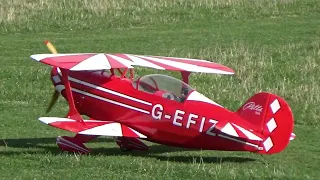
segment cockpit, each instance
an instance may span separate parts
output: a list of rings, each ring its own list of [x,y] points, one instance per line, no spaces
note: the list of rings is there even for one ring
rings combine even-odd
[[[168,99],[180,102],[184,102],[187,98],[188,96],[193,90],[189,85],[180,80],[173,77],[161,74],[150,74],[152,75],[148,75],[140,77],[140,78],[133,82],[133,87],[141,91],[142,91],[156,95]]]

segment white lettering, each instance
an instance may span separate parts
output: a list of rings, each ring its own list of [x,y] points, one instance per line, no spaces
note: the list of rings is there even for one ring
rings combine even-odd
[[[200,125],[199,132],[202,132],[203,131],[204,123],[206,118],[204,117],[202,117],[201,124]]]
[[[216,133],[213,133],[212,131],[217,123],[218,123],[218,121],[210,119],[209,122],[213,124],[206,132],[206,134],[210,135],[211,136],[216,136]]]
[[[173,121],[173,124],[177,126],[182,126],[182,123],[176,121],[178,120],[182,120],[184,118],[181,116],[179,116],[179,114],[184,115],[185,113],[185,112],[180,110],[176,110]]]
[[[186,128],[189,129],[190,128],[190,124],[196,124],[196,121],[192,118],[198,118],[198,115],[197,115],[190,113],[190,115],[189,115]]]
[[[163,109],[163,106],[159,104],[157,104],[153,106],[152,111],[152,117],[157,120],[160,120],[162,117],[163,111],[162,113]]]

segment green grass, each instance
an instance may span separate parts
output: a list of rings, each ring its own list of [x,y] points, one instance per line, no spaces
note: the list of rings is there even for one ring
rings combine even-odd
[[[318,179],[320,166],[320,116],[320,72],[320,1],[314,0],[215,0],[211,1],[203,0],[140,0],[96,0],[92,1],[60,0],[55,1],[41,0],[0,0],[0,111],[1,117],[0,132],[0,179],[7,179],[120,179],[309,179]],[[286,150],[276,155],[266,156],[243,152],[196,151],[150,144],[152,150],[148,153],[135,152],[122,154],[113,141],[104,138],[88,144],[93,148],[93,153],[85,156],[61,153],[54,143],[56,136],[69,134],[44,125],[37,121],[38,116],[43,116],[53,88],[49,80],[49,67],[30,60],[30,54],[49,53],[42,41],[46,39],[53,41],[59,52],[71,53],[76,52],[121,52],[138,54],[204,58],[229,66],[236,71],[236,76],[223,76],[204,74],[195,74],[191,76],[190,84],[202,93],[234,111],[247,99],[255,93],[261,91],[268,91],[282,96],[291,106],[295,119],[295,132],[298,138],[291,142]],[[63,116],[67,110],[66,102],[61,99],[49,116]],[[155,72],[168,74],[179,77],[176,73],[137,68],[137,76]]]

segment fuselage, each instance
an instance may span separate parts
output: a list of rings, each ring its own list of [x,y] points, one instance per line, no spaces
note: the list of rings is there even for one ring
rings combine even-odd
[[[69,71],[69,79],[76,107],[80,114],[86,115],[93,119],[119,122],[147,136],[149,141],[174,146],[190,148],[220,150],[247,151],[257,151],[260,142],[251,139],[247,139],[239,130],[230,129],[230,124],[236,124],[249,131],[255,131],[255,127],[239,116],[235,113],[215,103],[194,90],[190,91],[185,100],[181,102],[165,98],[154,93],[145,92],[139,89],[135,81],[117,76],[108,76],[101,71],[91,72],[80,71],[82,72]],[[57,68],[53,68],[52,73],[53,82],[57,90],[65,97],[64,87],[61,81],[61,75],[57,70]],[[232,136],[235,130],[238,137]],[[255,132],[255,135],[260,136]]]

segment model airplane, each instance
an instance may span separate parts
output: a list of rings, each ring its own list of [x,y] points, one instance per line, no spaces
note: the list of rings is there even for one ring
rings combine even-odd
[[[282,98],[270,93],[262,92],[255,95],[248,100],[236,112],[232,112],[201,94],[187,84],[191,72],[197,72],[223,74],[235,74],[232,69],[209,61],[193,59],[125,54],[108,54],[98,53],[76,54],[58,54],[52,44],[46,40],[47,46],[53,54],[38,54],[30,56],[34,60],[52,66],[51,78],[56,90],[48,110],[50,110],[60,94],[66,99],[69,105],[69,112],[65,118],[53,117],[42,117],[38,120],[51,126],[76,133],[74,137],[61,136],[57,138],[57,144],[63,150],[71,152],[88,153],[92,151],[83,144],[99,136],[113,136],[122,150],[148,150],[148,146],[140,139],[171,146],[207,150],[246,151],[267,154],[277,153],[285,149],[289,143],[295,136],[293,132],[294,121],[290,107]],[[154,74],[134,79],[133,65],[163,70],[181,71],[183,81],[166,75]],[[81,115],[89,116],[90,120],[84,120]]]

